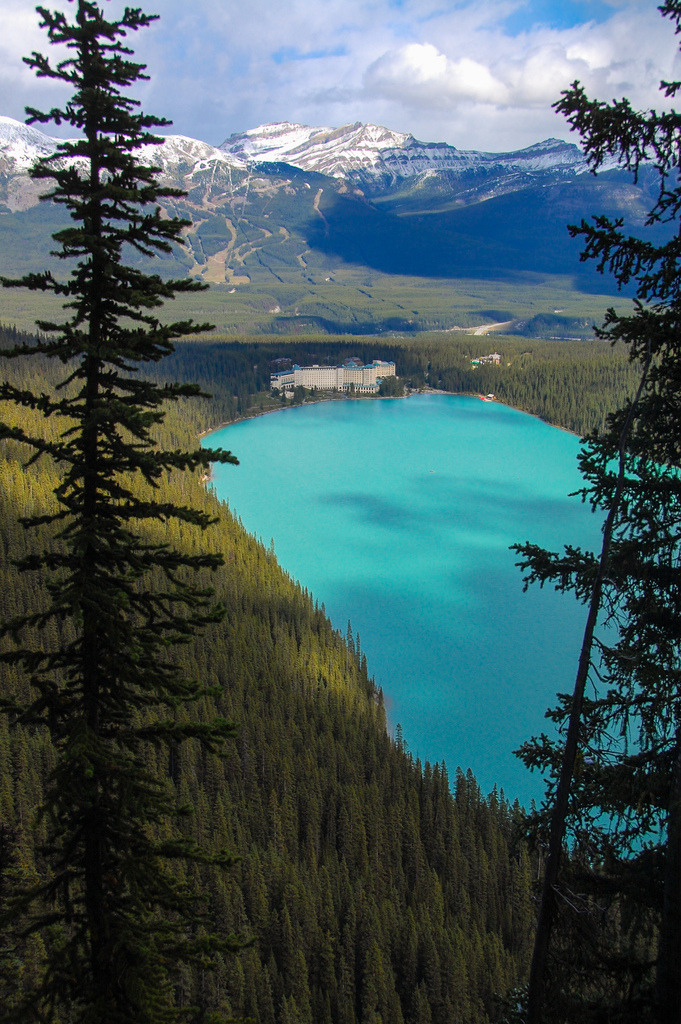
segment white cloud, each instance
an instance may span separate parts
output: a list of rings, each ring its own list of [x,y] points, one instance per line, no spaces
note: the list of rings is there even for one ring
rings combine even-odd
[[[383,55],[368,68],[364,78],[364,92],[415,108],[436,106],[443,108],[468,102],[486,105],[499,109],[549,107],[575,78],[584,79],[589,72],[588,64],[580,57],[568,58],[564,47],[558,44],[544,45],[528,52],[523,59],[499,58],[489,65],[467,57],[451,60],[430,43],[424,44],[411,44]]]
[[[505,108],[549,107],[576,78],[582,81],[590,92],[610,98],[615,93],[628,93],[635,104],[646,106],[659,101],[658,87],[660,78],[671,74],[677,47],[669,27],[648,12],[627,10],[615,12],[608,22],[600,25],[592,23],[565,31],[536,30],[511,39],[498,30],[473,33],[464,41],[445,31],[437,46],[431,41],[412,43],[385,52],[367,68],[363,79],[366,92],[416,108],[432,104],[443,106],[450,102],[470,101]],[[458,56],[463,49],[468,56]]]
[[[368,68],[364,77],[364,87],[367,93],[376,93],[385,97],[401,101],[442,105],[462,98],[479,102],[502,103],[506,101],[506,88],[485,65],[468,57],[450,60],[431,43],[411,43],[395,51],[391,51],[383,55]]]
[[[590,95],[606,99],[627,94],[635,106],[661,105],[659,79],[673,77],[678,48],[671,25],[657,13],[654,0],[612,0],[612,15],[600,24],[594,20],[566,30],[530,26],[512,37],[504,27],[504,18],[523,7],[515,0],[412,0],[289,0],[284,11],[277,0],[192,0],[162,0],[160,21],[130,39],[140,59],[146,62],[153,80],[137,90],[146,110],[173,118],[176,131],[219,144],[231,132],[278,119],[330,125],[360,120],[379,122],[427,140],[448,141],[463,148],[491,149],[527,145],[549,135],[568,135],[567,127],[550,109],[563,88],[579,77]],[[3,35],[0,45],[0,112],[21,118],[24,104],[51,105],[50,83],[36,83],[20,57],[34,49],[46,49],[46,40],[25,0],[0,0]],[[112,17],[122,10],[125,0],[111,0],[104,5]],[[318,54],[314,59],[298,60],[296,56]],[[72,10],[65,0],[51,1]]]
[[[26,8],[25,4],[16,2],[6,3],[2,3],[2,33],[0,37],[0,79],[6,83],[16,83],[24,88],[34,80],[34,76],[20,58],[43,46],[44,38],[39,28],[39,18],[35,10]]]
[[[34,71],[27,66],[23,58],[31,56],[35,52],[46,54],[54,66],[68,54],[67,48],[50,46],[45,30],[40,27],[40,17],[32,3],[27,4],[25,0],[0,0],[0,22],[2,29],[0,36],[0,113],[21,120],[25,120],[25,106],[32,106],[40,110],[45,110],[61,104],[69,94],[68,88],[48,78],[37,78]],[[59,137],[73,135],[73,130],[66,127],[47,126],[43,129],[49,134]],[[53,0],[48,4],[48,8],[73,12],[73,5],[64,0]]]
[[[507,65],[506,74],[509,85],[509,95],[511,104],[519,106],[549,106],[570,83],[576,79],[584,80],[589,68],[585,61],[579,58],[569,58],[564,48],[559,43],[541,47],[531,52],[520,62],[511,62]]]

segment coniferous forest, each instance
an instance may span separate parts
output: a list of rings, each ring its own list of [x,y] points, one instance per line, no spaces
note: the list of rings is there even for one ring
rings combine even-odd
[[[312,598],[280,570],[273,556],[244,531],[206,489],[198,473],[174,475],[164,486],[164,498],[220,518],[200,539],[201,550],[224,555],[225,567],[207,575],[226,616],[181,651],[182,674],[200,680],[207,693],[187,713],[196,724],[220,716],[237,723],[237,733],[221,755],[203,751],[198,740],[147,755],[149,771],[172,784],[177,806],[192,809],[176,823],[177,837],[191,837],[211,852],[226,846],[240,858],[228,872],[194,863],[187,869],[208,899],[212,926],[223,935],[235,934],[252,942],[241,953],[215,955],[214,970],[185,966],[176,980],[177,1005],[220,1014],[250,1017],[261,1022],[480,1021],[494,1019],[498,999],[521,982],[526,975],[533,919],[531,859],[521,831],[521,813],[494,794],[485,798],[470,775],[449,776],[444,765],[422,765],[387,734],[382,698],[370,679],[358,638],[336,632]],[[42,878],[45,823],[35,815],[56,756],[46,727],[10,727],[2,716],[0,751],[3,897]],[[16,570],[15,560],[48,543],[49,526],[27,532],[17,519],[51,509],[58,474],[49,459],[25,469],[26,454],[18,443],[5,441],[2,465],[2,615],[12,617],[36,610],[36,579]],[[21,939],[19,921],[4,939],[2,979],[6,1009],[33,985],[50,950],[50,930]],[[16,386],[49,391],[55,375],[45,359],[12,365]],[[198,543],[190,527],[180,523],[155,531],[179,550],[195,553]],[[191,443],[192,428],[178,413],[164,431],[163,443],[173,448]],[[3,666],[6,694],[25,697],[26,683],[21,670]],[[28,425],[29,412],[5,409],[6,421]],[[70,640],[69,627],[55,627],[55,644]]]
[[[210,965],[184,966],[175,982],[176,1003],[207,1020],[210,1013],[269,1021],[483,1021],[500,1019],[504,999],[526,980],[533,931],[536,852],[527,844],[523,813],[496,794],[482,795],[470,774],[415,762],[400,740],[388,737],[381,697],[370,678],[358,637],[336,632],[310,596],[280,570],[273,555],[248,535],[206,488],[201,468],[190,474],[173,473],[162,485],[161,500],[197,509],[219,520],[198,541],[186,523],[153,526],[153,538],[189,553],[222,554],[226,564],[215,573],[203,572],[226,616],[181,650],[182,675],[200,680],[207,693],[191,711],[192,725],[223,718],[236,723],[237,733],[221,755],[203,751],[197,739],[150,756],[152,772],[172,786],[177,807],[191,809],[174,838],[188,838],[215,853],[226,847],[239,858],[227,873],[216,867],[192,865],[193,883],[208,896],[212,925],[220,936],[238,936],[250,943],[238,954],[214,955]],[[212,397],[174,402],[156,431],[164,449],[185,450],[209,427],[282,404],[269,393],[269,374],[285,360],[337,362],[349,356],[395,358],[401,379],[414,389],[429,385],[460,391],[506,391],[515,404],[541,415],[548,395],[564,396],[552,419],[573,429],[596,423],[617,400],[634,373],[624,355],[596,342],[531,343],[524,339],[494,339],[507,365],[470,368],[481,343],[437,337],[377,347],[374,340],[307,338],[276,345],[266,339],[212,339],[178,341],[174,353],[146,372],[157,380],[198,381]],[[3,898],[43,877],[44,823],[35,818],[55,756],[47,729],[14,727],[2,719]],[[36,611],[36,579],[17,570],[14,562],[50,544],[47,525],[27,532],[18,520],[53,508],[59,473],[48,457],[27,468],[25,446],[3,442],[3,619]],[[7,1007],[18,1006],[39,978],[50,953],[49,936],[40,933],[20,942],[18,923],[5,945],[3,978]],[[17,390],[51,393],[59,377],[49,359],[40,354],[7,363],[7,375]],[[4,402],[7,426],[56,436],[54,421]],[[27,695],[20,670],[4,666],[10,697]],[[31,341],[10,327],[1,331],[4,349]],[[53,640],[57,646],[70,636],[64,625]],[[565,386],[554,391],[549,384],[558,374]]]
[[[65,299],[59,322],[39,322],[35,336],[0,329],[5,378],[0,388],[0,609],[0,1021],[60,1024],[222,1024],[241,1019],[276,1024],[481,1024],[491,1022],[646,1021],[677,1024],[680,1018],[681,730],[679,723],[679,236],[656,247],[627,236],[605,217],[574,227],[592,258],[638,296],[630,316],[610,311],[592,343],[510,337],[375,339],[214,340],[207,324],[163,321],[157,309],[177,294],[203,289],[190,279],[165,280],[125,264],[130,246],[148,258],[180,244],[185,221],[160,216],[157,200],[174,196],[136,156],[166,121],[141,113],[125,91],[145,77],[128,39],[155,19],[134,8],[110,22],[94,0],[77,0],[73,17],[39,8],[49,41],[69,48],[73,58],[56,63],[37,53],[26,61],[41,76],[69,83],[74,94],[63,110],[28,111],[34,122],[64,121],[83,132],[33,168],[74,222],[53,237],[67,269],[2,282]],[[343,634],[205,486],[210,460],[235,464],[235,455],[197,448],[197,434],[218,424],[279,407],[289,399],[269,393],[269,374],[290,362],[336,362],[348,356],[394,358],[403,385],[488,394],[588,436],[581,457],[586,499],[606,513],[601,555],[566,546],[562,555],[526,543],[518,548],[526,580],[572,591],[590,609],[575,687],[549,714],[563,731],[528,741],[519,754],[548,778],[545,805],[528,815],[453,766],[422,764],[387,730],[384,705],[352,627]],[[678,220],[678,119],[590,101],[576,82],[557,105],[583,137],[593,169],[615,153],[632,172],[651,159],[660,184],[650,223]],[[669,0],[661,10],[679,32],[681,3]],[[498,367],[472,362],[492,347],[501,355]]]
[[[582,436],[604,425],[607,414],[635,390],[638,370],[622,345],[611,346],[599,340],[559,342],[493,335],[488,337],[456,337],[441,333],[409,338],[386,338],[379,342],[374,338],[311,336],[273,340],[263,337],[206,337],[179,343],[162,366],[169,380],[197,381],[213,396],[210,405],[189,404],[185,411],[200,432],[242,417],[281,407],[281,400],[270,393],[270,374],[292,364],[337,364],[348,358],[394,360],[400,384],[407,388],[466,394],[494,394],[497,399]],[[493,351],[501,354],[501,364],[473,365],[472,360]],[[328,398],[330,394],[306,392],[300,399],[309,400]]]
[[[4,338],[9,372],[1,390],[3,578],[0,882],[0,1009],[3,1019],[61,1024],[151,1024],[248,1018],[264,1022],[485,1021],[526,974],[532,920],[529,856],[517,827],[521,816],[496,795],[484,800],[471,776],[450,781],[444,766],[419,765],[387,733],[382,698],[369,677],[358,639],[336,633],[311,597],[280,572],[272,555],[245,535],[203,486],[208,460],[235,461],[230,453],[201,452],[183,407],[200,397],[197,385],[153,372],[178,338],[206,328],[186,321],[164,324],[155,313],[166,298],[202,287],[188,280],[166,281],[125,264],[128,247],[150,256],[179,242],[185,222],[161,217],[156,202],[171,195],[135,157],[164,121],[142,113],[124,91],[144,75],[126,40],[154,20],[135,8],[111,22],[92,0],[78,0],[74,17],[39,9],[49,40],[71,49],[72,59],[56,63],[37,53],[28,62],[39,75],[70,84],[74,94],[64,110],[28,111],[35,121],[63,120],[83,133],[33,169],[74,222],[54,236],[67,275],[44,273],[2,283],[64,298],[61,320],[39,322],[40,336]]]

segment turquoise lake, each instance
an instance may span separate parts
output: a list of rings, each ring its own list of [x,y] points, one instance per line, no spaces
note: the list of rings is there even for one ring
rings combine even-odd
[[[409,752],[425,761],[446,762],[451,778],[457,766],[471,768],[485,794],[496,784],[510,800],[542,797],[541,778],[528,772],[511,752],[532,734],[551,728],[543,716],[558,691],[572,690],[586,611],[570,597],[534,587],[525,594],[510,544],[529,540],[557,550],[565,543],[599,545],[599,523],[580,499],[567,497],[582,484],[576,463],[579,439],[520,412],[471,397],[423,395],[401,400],[348,400],[297,407],[225,427],[203,439],[204,445],[232,449],[240,466],[214,466],[214,488],[251,533],[274,545],[279,563],[323,604],[334,625],[345,632],[349,619],[378,685],[383,688],[390,727],[400,724]]]

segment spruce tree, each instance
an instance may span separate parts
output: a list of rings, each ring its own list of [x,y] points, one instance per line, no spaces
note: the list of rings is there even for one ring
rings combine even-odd
[[[53,546],[24,559],[20,566],[47,586],[47,604],[3,627],[15,643],[4,660],[23,667],[31,686],[24,701],[4,700],[3,711],[24,727],[48,730],[58,756],[47,785],[44,808],[48,839],[40,857],[46,871],[39,885],[8,900],[13,926],[43,933],[49,957],[38,988],[4,1007],[11,1018],[106,1024],[142,1024],[180,1019],[172,984],[177,970],[192,961],[207,964],[216,950],[233,946],[208,934],[200,895],[171,868],[178,858],[229,865],[227,852],[204,856],[174,830],[176,803],[172,788],[150,771],[150,745],[172,747],[192,737],[215,749],[234,731],[224,719],[203,723],[181,708],[204,694],[198,681],[183,678],[173,663],[173,646],[188,642],[200,627],[219,618],[204,573],[222,563],[219,555],[182,553],[163,543],[162,524],[175,519],[205,530],[211,517],[156,497],[166,477],[176,471],[196,471],[212,461],[236,462],[229,452],[164,450],[154,442],[154,430],[163,421],[163,403],[201,393],[192,385],[159,385],[138,371],[173,351],[173,339],[208,327],[185,322],[163,324],[156,314],[163,301],[198,287],[188,280],[165,280],[138,267],[173,248],[187,222],[163,214],[158,204],[182,194],[159,184],[158,169],[139,161],[143,149],[162,142],[152,131],[169,123],[141,112],[126,90],[146,77],[123,40],[155,19],[130,7],[116,20],[108,20],[96,2],[77,0],[72,14],[37,8],[50,42],[67,50],[57,64],[37,52],[25,61],[40,77],[67,84],[73,93],[65,105],[46,114],[29,108],[29,121],[69,126],[79,138],[59,144],[54,155],[38,161],[31,175],[52,185],[45,198],[64,208],[72,222],[54,236],[63,273],[48,271],[5,283],[52,294],[61,304],[61,319],[39,323],[39,339],[4,352],[14,358],[43,354],[62,369],[55,393],[37,393],[5,383],[0,396],[58,422],[56,435],[3,426],[0,435],[30,446],[32,458],[51,457],[60,473],[53,511],[24,523],[28,528],[49,525]]]
[[[647,222],[658,234],[642,238],[627,234],[622,222],[600,217],[570,229],[586,241],[583,259],[594,259],[622,285],[634,284],[637,296],[631,314],[609,311],[599,336],[612,342],[624,340],[641,374],[637,393],[627,405],[609,416],[605,432],[589,436],[581,455],[585,499],[605,515],[602,550],[598,555],[567,546],[563,553],[547,552],[531,544],[519,546],[527,582],[552,582],[590,605],[574,693],[562,697],[550,716],[565,728],[565,741],[540,737],[522,747],[521,757],[549,774],[547,816],[550,820],[548,856],[530,983],[528,1021],[581,1019],[652,1020],[664,1024],[681,1022],[681,646],[681,371],[681,257],[680,114],[633,111],[628,101],[592,102],[576,82],[556,105],[580,134],[593,171],[613,156],[634,175],[657,175],[658,195]],[[681,32],[681,1],[669,0],[660,10]],[[559,873],[566,834],[572,846],[570,863]],[[681,83],[661,83],[666,97],[676,96]],[[587,1005],[575,1006],[577,991],[585,993]],[[551,931],[558,956],[550,957]]]

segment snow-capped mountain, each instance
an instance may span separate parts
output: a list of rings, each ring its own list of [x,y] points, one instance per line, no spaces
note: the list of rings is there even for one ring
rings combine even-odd
[[[48,156],[55,151],[59,141],[48,136],[39,130],[8,117],[0,116],[0,201],[8,211],[13,212],[26,210],[36,205],[41,194],[46,191],[46,184],[34,181],[28,177],[28,171],[38,158]]]
[[[5,116],[0,116],[0,159],[11,163],[15,172],[27,171],[36,159],[52,154],[63,140],[48,136],[32,126],[27,125]],[[168,135],[161,145],[145,147],[142,152],[145,163],[153,160],[163,168],[190,163],[199,164],[214,160],[224,164],[243,167],[245,161],[207,143],[180,135]]]
[[[587,169],[585,158],[577,146],[553,138],[516,152],[506,153],[489,153],[459,150],[445,143],[423,143],[410,134],[394,132],[377,125],[357,123],[336,128],[312,127],[285,122],[267,125],[230,136],[220,147],[222,151],[247,162],[284,162],[302,169],[336,177],[366,179],[372,177],[395,180],[434,171],[451,173],[482,172],[532,173],[552,171],[582,173]]]
[[[27,125],[5,116],[0,116],[0,169],[4,169],[4,164],[10,165],[15,173],[28,170],[37,158],[50,155],[55,150],[59,140],[51,138],[32,126]]]
[[[63,140],[46,135],[36,128],[18,122],[8,117],[0,116],[0,198],[11,212],[28,208],[37,202],[40,194],[48,189],[45,182],[36,182],[28,177],[28,171],[37,159],[52,155]],[[244,161],[207,143],[180,135],[169,135],[161,145],[144,147],[139,156],[142,162],[160,167],[163,182],[190,189],[194,179],[202,179],[207,171],[212,172],[245,168]]]
[[[176,167],[195,168],[199,171],[204,170],[212,163],[241,168],[245,165],[241,160],[207,143],[184,136],[178,135],[171,135],[166,137],[161,145],[153,145],[146,147],[142,150],[142,156],[145,163],[152,163],[160,167],[162,171],[172,172]]]
[[[257,165],[284,164],[339,179],[349,179],[373,195],[407,182],[426,183],[435,176],[445,189],[465,185],[469,196],[486,197],[525,187],[535,178],[567,178],[586,171],[585,158],[577,146],[551,139],[514,153],[487,153],[459,150],[445,143],[423,143],[410,134],[394,132],[378,125],[357,123],[336,128],[313,127],[285,122],[263,126],[230,136],[219,148],[181,135],[168,135],[160,146],[151,146],[142,151],[141,160],[160,166],[163,181],[190,190],[198,184],[208,188],[205,198],[210,201],[212,189],[219,193],[231,179],[231,170],[245,172]],[[36,159],[53,153],[60,141],[8,117],[0,117],[0,197],[11,212],[34,206],[44,185],[30,180],[26,172]]]
[[[367,282],[375,271],[410,278],[504,280],[521,273],[573,276],[579,272],[579,242],[569,237],[566,226],[599,211],[635,227],[643,225],[650,202],[644,173],[636,183],[625,173],[591,177],[579,148],[553,139],[514,153],[476,153],[439,143],[430,143],[368,123],[335,128],[285,124],[267,125],[231,137],[220,147],[180,135],[168,135],[159,146],[147,146],[138,159],[159,167],[161,183],[184,193],[163,203],[165,215],[186,218],[185,244],[146,262],[161,276],[185,276],[224,288],[227,304],[235,303],[230,324],[255,330],[268,325],[275,314],[297,331],[306,324],[320,330],[369,331],[376,316],[385,330],[451,326],[451,312],[436,319],[420,307],[413,288],[407,291],[395,317],[373,312],[369,291],[343,268],[367,267]],[[36,159],[54,154],[61,141],[5,116],[0,121],[0,267],[17,275],[51,267],[52,237],[70,221],[63,207],[49,203],[38,206],[40,196],[51,189],[51,181],[31,178],[28,171]],[[349,285],[347,291],[334,284],[337,275]]]

